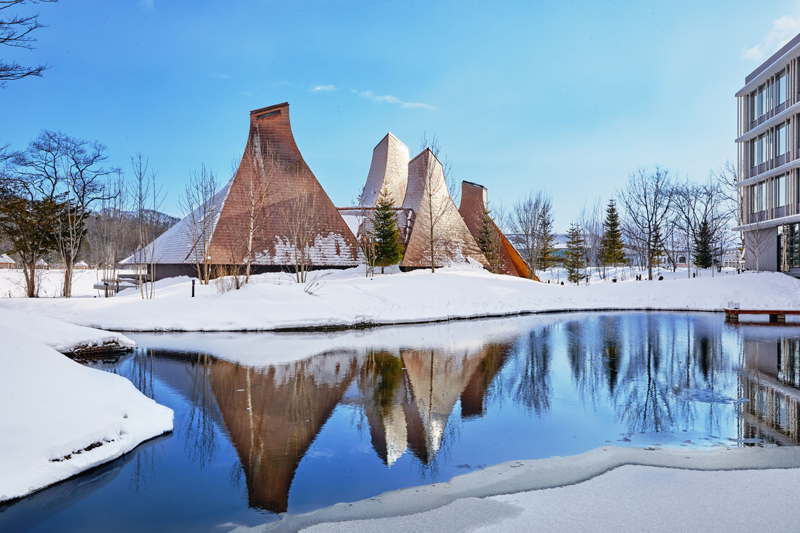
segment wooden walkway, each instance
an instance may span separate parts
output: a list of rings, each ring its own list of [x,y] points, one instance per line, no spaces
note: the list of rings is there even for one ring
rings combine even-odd
[[[732,309],[724,308],[727,322],[739,322],[739,315],[743,314],[756,315],[769,315],[769,323],[786,323],[786,315],[800,315],[800,310],[764,310],[760,309],[756,310],[738,309]]]

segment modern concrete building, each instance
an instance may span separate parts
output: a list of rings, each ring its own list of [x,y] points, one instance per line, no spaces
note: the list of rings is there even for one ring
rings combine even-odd
[[[745,236],[745,259],[747,268],[758,268],[762,270],[783,271],[800,277],[800,199],[798,181],[800,177],[800,144],[798,140],[800,115],[800,34],[784,46],[746,77],[744,86],[736,93],[738,114],[737,159],[737,185],[739,205],[737,231],[743,231]]]

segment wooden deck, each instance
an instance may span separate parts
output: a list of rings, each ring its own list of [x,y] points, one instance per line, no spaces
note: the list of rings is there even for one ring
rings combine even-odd
[[[727,322],[739,322],[739,315],[743,314],[752,315],[769,315],[769,323],[785,323],[787,315],[800,315],[800,309],[790,310],[786,310],[742,309],[732,309],[724,308]]]

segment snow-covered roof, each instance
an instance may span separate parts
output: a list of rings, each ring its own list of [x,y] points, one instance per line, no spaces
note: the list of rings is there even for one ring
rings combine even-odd
[[[143,250],[135,253],[121,262],[123,264],[151,263],[151,252],[155,262],[162,264],[194,264],[196,249],[199,239],[192,225],[192,220],[199,220],[201,216],[201,208],[197,207],[192,214],[185,217],[160,236]],[[229,192],[232,181],[231,179],[213,198],[213,210],[208,210],[215,213],[215,219],[212,224],[211,231],[212,235]]]
[[[6,254],[0,254],[0,263],[4,263],[15,264],[15,262],[11,257]]]
[[[74,264],[76,265],[73,266],[79,267],[77,266],[84,267],[88,267],[89,265],[84,261],[80,261]]]

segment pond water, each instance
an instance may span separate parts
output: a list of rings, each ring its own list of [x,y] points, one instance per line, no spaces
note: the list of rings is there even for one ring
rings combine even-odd
[[[0,531],[228,531],[237,525],[254,525],[277,519],[276,513],[309,511],[340,502],[355,501],[393,489],[438,481],[503,461],[579,454],[603,445],[692,447],[792,445],[798,443],[798,400],[800,396],[800,326],[732,325],[716,314],[625,313],[563,314],[331,333],[297,334],[131,334],[139,346],[132,355],[84,363],[129,378],[144,394],[175,410],[175,432],[145,443],[117,461],[0,508]]]

